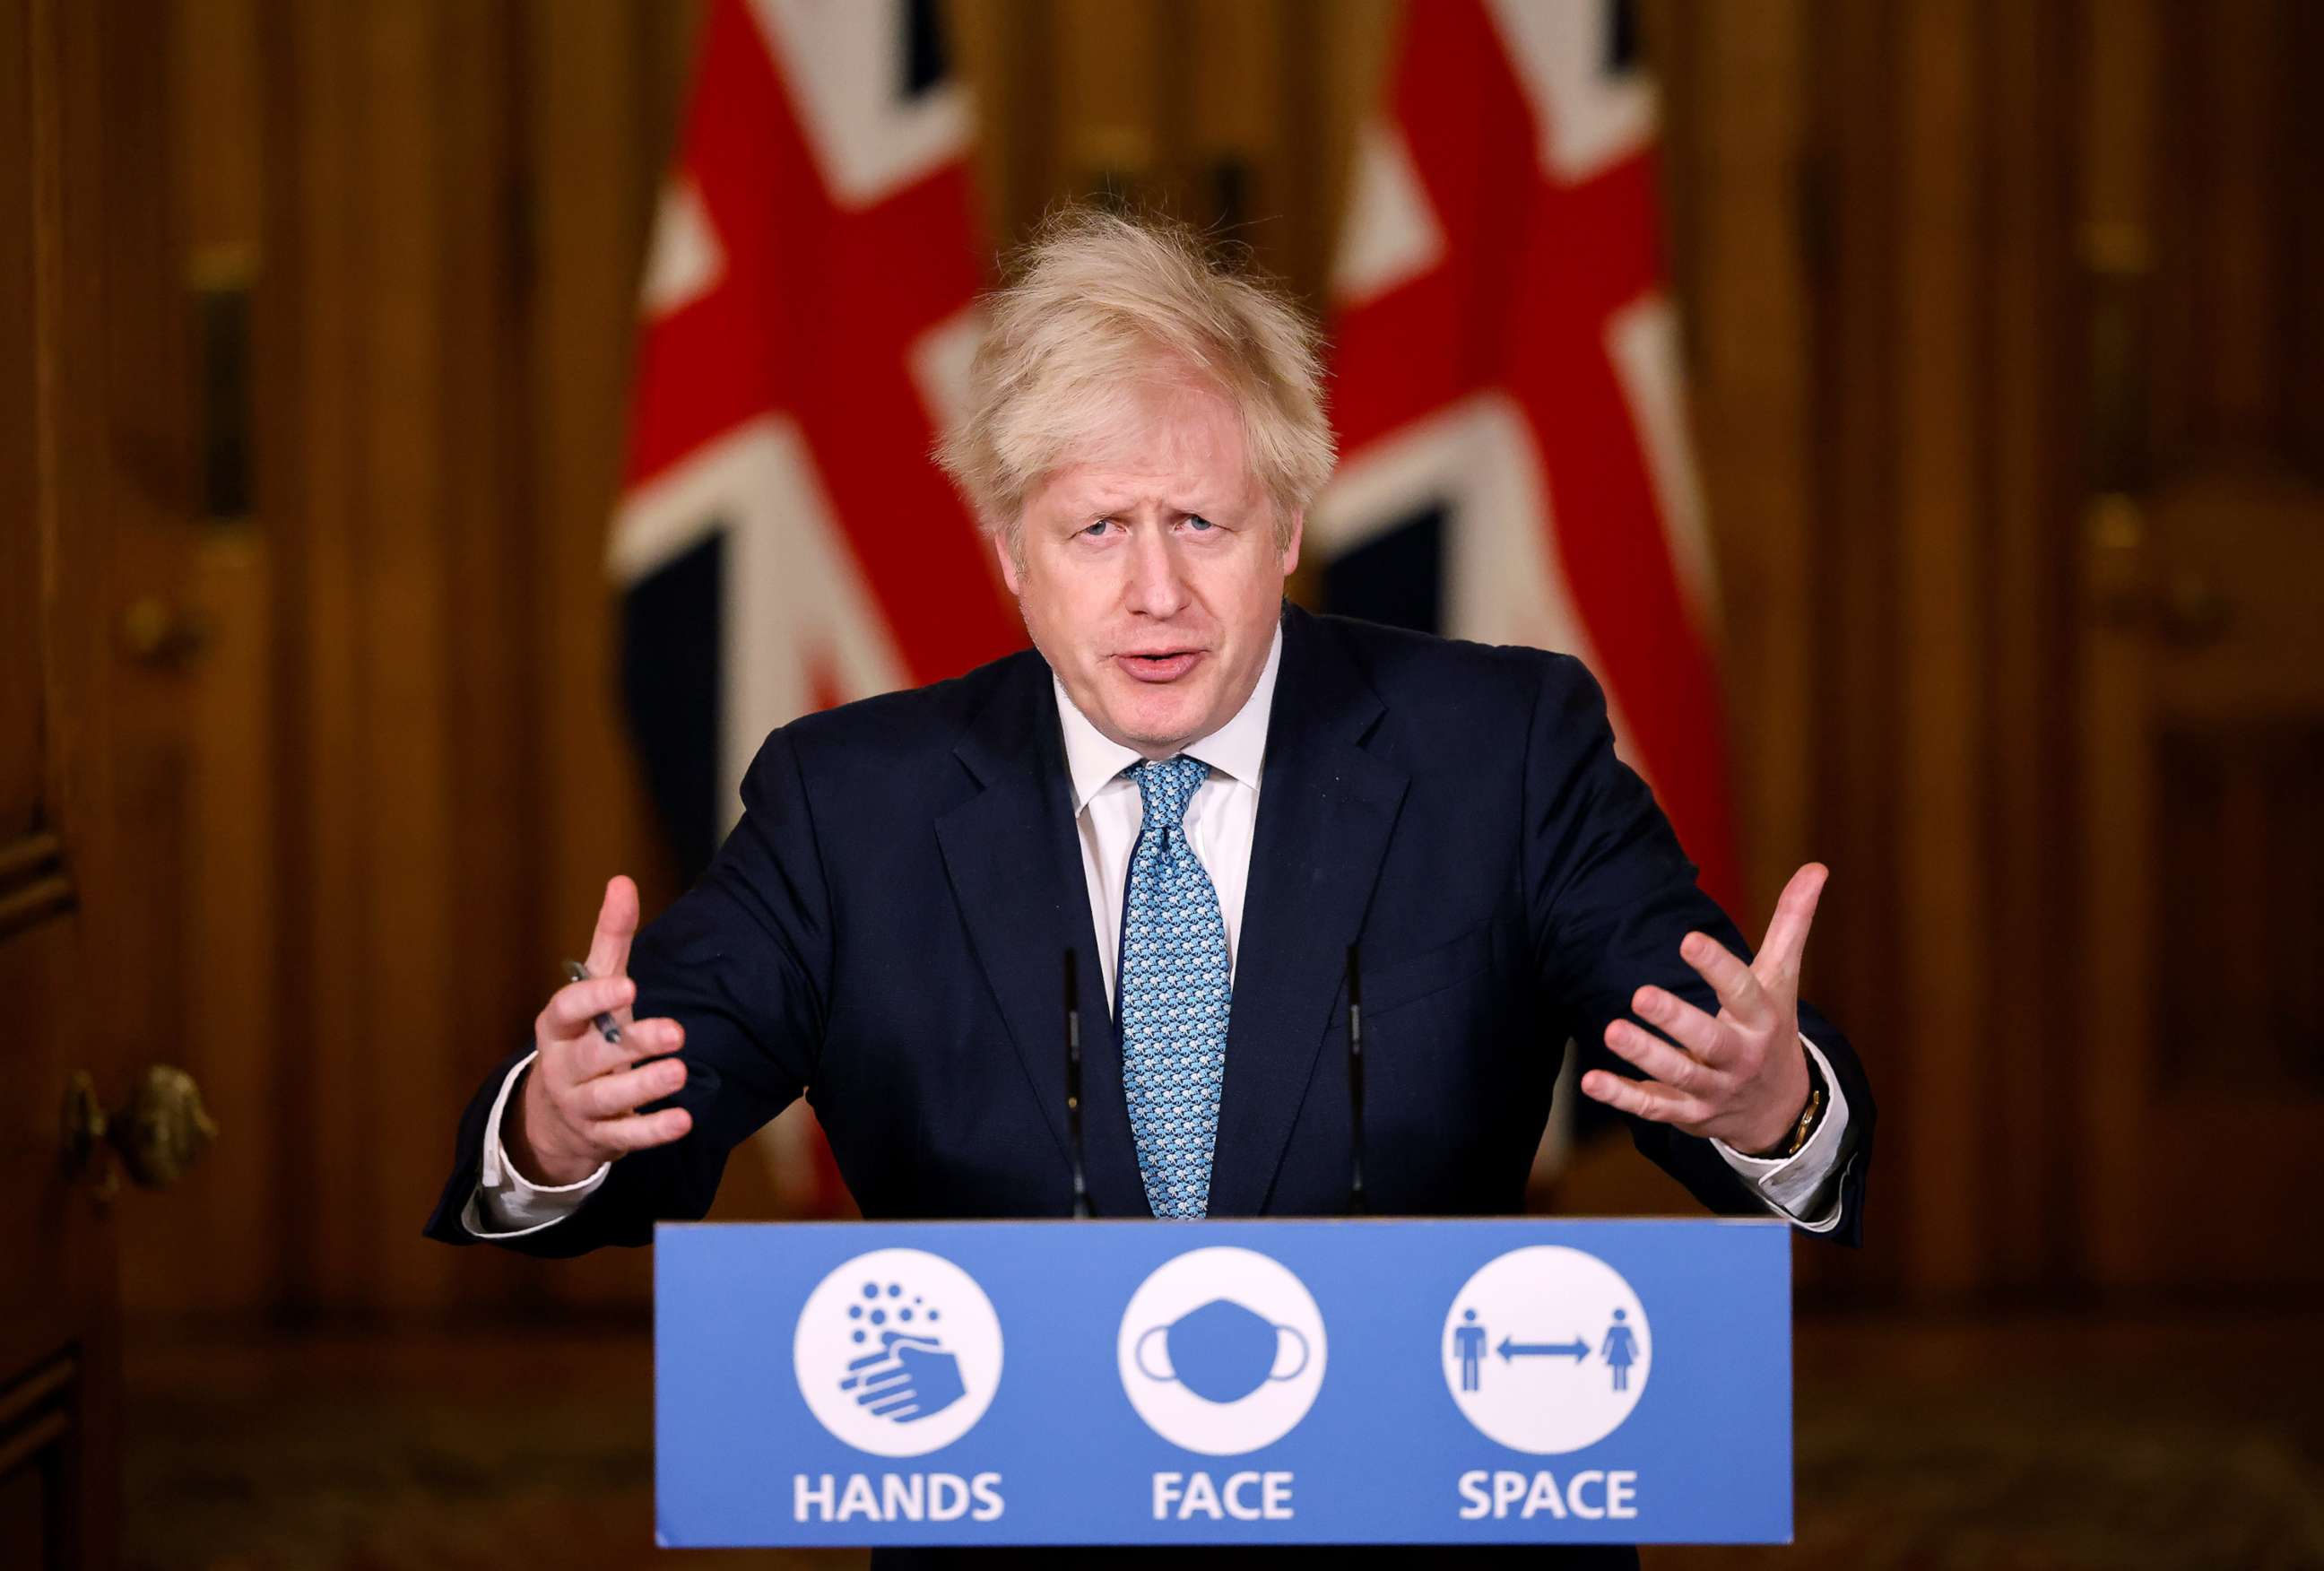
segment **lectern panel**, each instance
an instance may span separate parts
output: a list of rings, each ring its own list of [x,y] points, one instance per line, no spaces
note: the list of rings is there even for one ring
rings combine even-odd
[[[1789,1541],[1792,1521],[1789,1231],[1772,1221],[1364,1221],[663,1225],[656,1236],[657,1507],[660,1541],[670,1546]]]

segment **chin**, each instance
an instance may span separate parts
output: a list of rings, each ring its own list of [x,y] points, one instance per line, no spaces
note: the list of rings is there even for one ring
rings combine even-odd
[[[1145,690],[1121,696],[1113,711],[1115,724],[1124,735],[1139,745],[1157,746],[1192,740],[1203,725],[1211,695],[1206,691]]]

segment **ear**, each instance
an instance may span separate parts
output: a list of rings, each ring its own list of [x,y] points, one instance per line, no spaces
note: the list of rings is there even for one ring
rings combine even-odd
[[[1012,596],[1022,596],[1022,587],[1015,554],[1009,542],[1010,531],[1005,527],[992,529],[988,535],[989,541],[994,551],[1004,585]],[[1023,527],[1020,520],[1019,528]]]
[[[1285,578],[1288,578],[1296,570],[1304,529],[1304,508],[1293,512],[1286,546],[1283,554],[1282,568]]]

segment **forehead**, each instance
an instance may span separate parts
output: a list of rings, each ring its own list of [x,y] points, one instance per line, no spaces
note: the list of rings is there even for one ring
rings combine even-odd
[[[1229,400],[1207,385],[1182,379],[1145,383],[1129,391],[1118,414],[1070,447],[1043,488],[1055,504],[1072,509],[1122,507],[1157,497],[1178,505],[1222,507],[1247,501],[1254,488],[1240,419]]]

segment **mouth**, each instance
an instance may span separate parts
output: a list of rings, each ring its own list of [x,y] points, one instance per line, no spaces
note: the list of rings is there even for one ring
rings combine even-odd
[[[1121,653],[1114,657],[1116,664],[1136,680],[1149,683],[1166,683],[1176,680],[1191,671],[1204,656],[1200,650],[1176,650],[1158,652]]]

